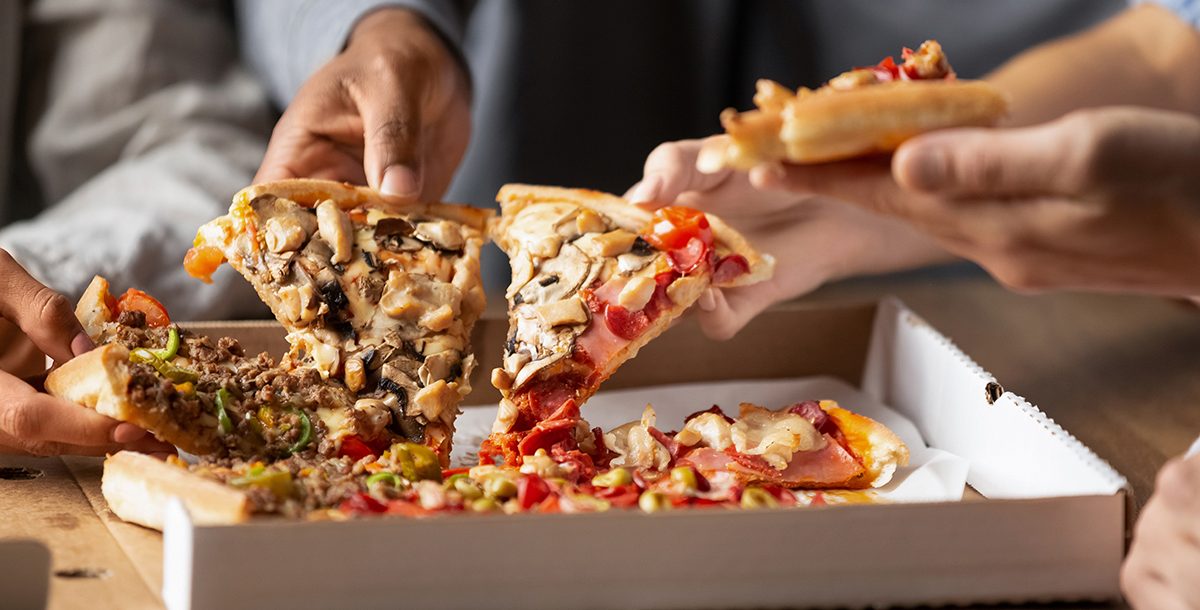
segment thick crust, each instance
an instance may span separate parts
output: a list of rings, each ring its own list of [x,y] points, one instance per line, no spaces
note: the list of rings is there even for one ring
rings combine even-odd
[[[386,196],[370,188],[335,181],[311,179],[291,179],[258,184],[245,188],[234,197],[235,202],[248,202],[261,195],[270,195],[291,200],[307,207],[314,207],[321,201],[332,200],[345,210],[363,205],[373,206],[401,213],[423,212],[436,217],[457,221],[483,232],[494,213],[490,210],[463,205],[421,202],[414,199]]]
[[[497,196],[503,214],[493,221],[490,230],[493,240],[504,250],[511,253],[510,244],[506,237],[510,225],[523,208],[536,203],[568,202],[588,208],[609,218],[621,227],[635,233],[640,233],[652,221],[652,214],[645,209],[631,204],[623,198],[610,194],[593,190],[519,184],[507,184],[502,187]],[[773,257],[760,253],[750,245],[747,239],[717,216],[706,213],[718,244],[746,258],[751,270],[730,283],[719,287],[743,286],[764,281],[772,276],[775,262]]]
[[[193,431],[189,431],[166,410],[135,404],[129,397],[128,389],[130,381],[129,350],[122,345],[115,343],[104,345],[71,360],[49,374],[45,382],[46,390],[54,396],[82,405],[119,421],[131,423],[154,433],[159,438],[195,455],[211,453],[219,448],[214,435],[205,435],[198,437]]]
[[[105,462],[102,480],[102,492],[111,510],[121,519],[159,530],[163,528],[165,508],[172,497],[178,497],[187,508],[193,521],[198,524],[232,524],[246,521],[250,516],[250,503],[245,493],[213,480],[205,478],[182,468],[143,454],[127,451],[122,451],[108,457]]]
[[[76,316],[91,339],[97,342],[103,337],[105,325],[115,319],[115,315],[108,306],[108,298],[110,294],[109,282],[104,278],[97,275],[93,279],[78,302],[75,311]]]
[[[820,407],[836,421],[854,454],[862,458],[868,475],[865,481],[871,487],[879,487],[889,482],[897,468],[909,464],[909,449],[894,432],[879,422],[839,407],[830,405],[823,400]]]
[[[925,132],[946,128],[994,125],[1007,111],[1008,102],[1004,94],[988,82],[966,81],[904,81],[868,86],[848,91],[819,91],[789,101],[779,114],[758,110],[740,114],[728,111],[721,118],[729,136],[709,139],[696,164],[704,171],[713,171],[722,167],[748,169],[761,162],[782,161],[801,164],[828,162],[894,150],[907,139]]]

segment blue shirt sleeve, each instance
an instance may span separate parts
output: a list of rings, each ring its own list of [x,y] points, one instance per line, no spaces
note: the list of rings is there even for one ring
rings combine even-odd
[[[341,51],[350,33],[359,20],[374,10],[390,7],[407,8],[423,16],[444,38],[456,53],[460,53],[465,19],[456,3],[451,0],[239,0],[237,5],[239,33],[243,56],[268,87],[274,101],[281,106],[286,106],[303,83],[322,65]]]
[[[1135,0],[1133,4],[1144,4],[1148,3],[1158,5],[1171,11],[1181,19],[1196,28],[1200,28],[1200,0]]]

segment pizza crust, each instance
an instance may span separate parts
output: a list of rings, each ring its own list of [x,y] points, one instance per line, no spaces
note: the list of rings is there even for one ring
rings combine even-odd
[[[250,518],[250,501],[244,492],[147,455],[129,451],[121,451],[105,459],[101,488],[110,509],[121,519],[158,530],[163,530],[165,508],[172,497],[179,498],[188,510],[193,522],[202,525],[233,524],[243,522]]]
[[[93,409],[102,415],[152,431],[155,436],[192,454],[203,455],[219,449],[215,436],[209,435],[200,436],[182,427],[169,410],[143,407],[131,402],[128,391],[131,377],[129,366],[130,351],[121,344],[109,343],[76,357],[51,372],[46,378],[45,387],[51,395]]]
[[[253,185],[242,190],[234,198],[235,202],[248,202],[260,196],[269,195],[290,200],[310,208],[325,200],[332,200],[343,210],[365,205],[404,214],[416,214],[421,213],[457,221],[481,231],[485,231],[488,221],[493,215],[492,211],[473,207],[433,202],[421,202],[415,199],[384,195],[370,188],[337,181],[313,179],[289,179]]]
[[[925,132],[952,127],[981,127],[994,125],[1007,112],[1008,100],[1000,90],[985,81],[960,80],[934,81],[901,81],[866,86],[846,91],[822,90],[801,95],[773,108],[740,113],[728,110],[720,117],[728,135],[708,139],[697,158],[697,168],[709,173],[728,167],[745,171],[763,162],[783,161],[800,164],[822,163],[893,151],[905,140]]]

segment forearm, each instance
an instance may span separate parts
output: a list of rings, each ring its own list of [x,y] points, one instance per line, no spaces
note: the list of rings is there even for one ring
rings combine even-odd
[[[420,15],[437,31],[454,53],[459,54],[465,20],[455,2],[448,0],[339,0],[333,3],[326,0],[241,0],[238,4],[239,29],[244,57],[268,85],[275,103],[287,106],[302,84],[326,62],[342,51],[356,25],[369,14],[384,8],[403,8]]]
[[[1045,122],[1075,109],[1111,105],[1132,105],[1200,114],[1200,33],[1166,9],[1151,5],[1141,5],[1130,9],[1091,30],[1037,47],[1016,57],[988,76],[989,80],[1010,94],[1013,103],[1006,125],[1019,126]]]

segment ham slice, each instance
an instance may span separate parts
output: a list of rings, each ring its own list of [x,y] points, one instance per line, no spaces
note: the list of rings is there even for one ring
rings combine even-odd
[[[791,488],[865,488],[871,483],[865,480],[866,471],[862,464],[841,445],[826,434],[824,447],[818,450],[795,453],[784,471],[777,470],[760,457],[740,454],[731,450],[724,452],[705,447],[692,450],[681,457],[679,463],[693,466],[704,475],[725,471],[734,473],[743,483],[763,483],[780,485]]]

